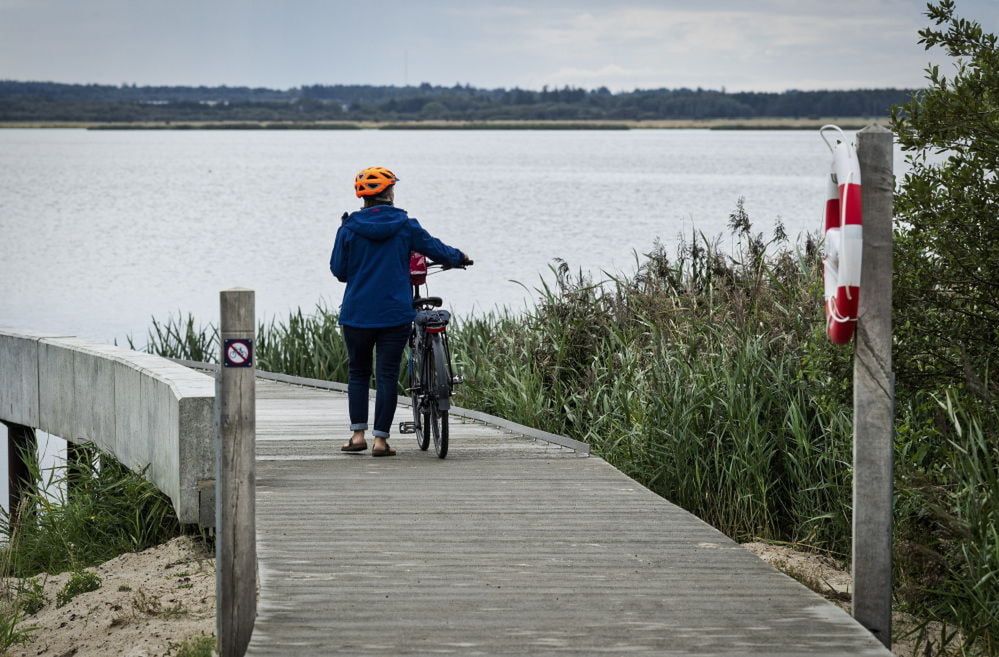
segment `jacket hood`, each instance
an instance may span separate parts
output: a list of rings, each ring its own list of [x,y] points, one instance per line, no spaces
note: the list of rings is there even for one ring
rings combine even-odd
[[[388,205],[377,205],[356,211],[349,215],[343,224],[352,231],[373,241],[384,241],[395,235],[409,220],[407,212],[403,209]]]

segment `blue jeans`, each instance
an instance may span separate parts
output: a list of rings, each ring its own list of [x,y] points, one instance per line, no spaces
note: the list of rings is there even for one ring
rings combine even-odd
[[[348,396],[351,431],[368,430],[369,387],[372,373],[373,349],[377,351],[375,419],[373,432],[374,437],[388,438],[396,409],[401,358],[411,332],[411,324],[382,328],[357,328],[344,325],[342,329],[349,361]]]

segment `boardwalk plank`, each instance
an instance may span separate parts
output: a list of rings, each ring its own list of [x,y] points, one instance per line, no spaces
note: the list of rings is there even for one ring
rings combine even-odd
[[[890,655],[879,642],[839,609],[773,569],[700,520],[645,489],[597,457],[581,458],[570,450],[514,436],[480,424],[454,423],[451,452],[446,462],[418,449],[411,435],[392,438],[400,456],[388,460],[338,453],[345,435],[346,403],[343,394],[258,381],[257,515],[260,592],[257,622],[247,655],[617,655]],[[405,419],[409,409],[400,407],[397,419]]]

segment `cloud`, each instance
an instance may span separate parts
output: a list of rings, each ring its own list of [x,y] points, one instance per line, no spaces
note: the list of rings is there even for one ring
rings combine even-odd
[[[765,89],[918,85],[925,57],[915,41],[923,18],[910,0],[845,0],[833,7],[826,3],[773,0],[753,3],[750,10],[744,1],[690,4],[626,2],[612,5],[588,3],[548,3],[545,11],[526,16],[514,11],[492,17],[486,7],[476,8],[485,35],[475,47],[497,60],[530,60],[535,73],[529,77],[532,84],[602,86],[620,90],[640,86],[726,86],[732,89],[761,88]],[[903,62],[909,74],[898,75],[899,67],[886,63],[888,58]],[[828,85],[814,82],[828,77]]]
[[[481,86],[577,85],[618,89],[657,86],[692,86],[769,89],[921,84],[924,64],[931,58],[917,44],[917,30],[926,23],[923,0],[753,0],[617,0],[503,0],[499,3],[435,0],[416,3],[386,0],[374,24],[366,7],[342,0],[297,0],[293,11],[285,4],[252,0],[174,0],[170,3],[136,3],[129,0],[0,0],[0,67],[4,77],[96,82],[281,85],[316,83],[402,84],[408,67],[409,81],[451,84],[459,80]],[[995,0],[961,0],[959,11],[994,31],[999,23],[999,3]]]
[[[640,68],[627,68],[614,64],[609,64],[594,68],[562,67],[550,74],[539,78],[535,86],[547,85],[552,86],[573,86],[594,87],[605,86],[607,80],[621,81],[626,80],[631,81],[631,86],[643,86],[647,81],[656,79],[662,72],[658,69],[650,67]]]

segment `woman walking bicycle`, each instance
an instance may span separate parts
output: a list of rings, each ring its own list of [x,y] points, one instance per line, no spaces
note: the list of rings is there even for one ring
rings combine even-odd
[[[335,277],[346,285],[339,317],[349,359],[348,397],[351,437],[340,449],[345,452],[364,452],[368,447],[365,434],[368,428],[368,393],[373,361],[373,352],[377,353],[373,456],[392,456],[397,452],[387,444],[397,402],[397,385],[402,355],[410,335],[412,323],[416,315],[411,294],[409,263],[411,251],[420,252],[439,262],[456,267],[472,262],[465,254],[433,237],[402,209],[394,206],[394,188],[399,179],[385,167],[369,167],[358,173],[355,179],[356,196],[363,199],[364,208],[344,216],[337,232],[330,262],[330,270]]]

